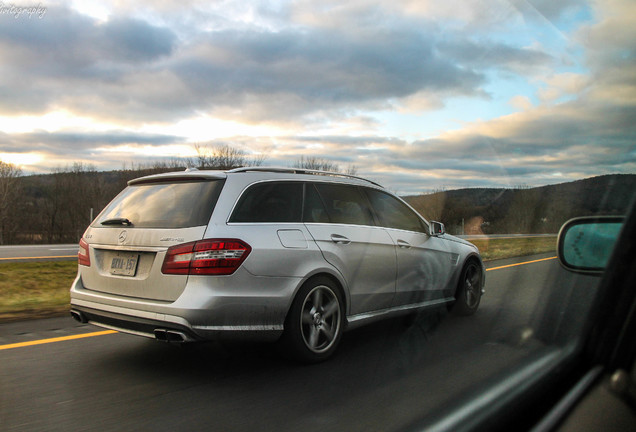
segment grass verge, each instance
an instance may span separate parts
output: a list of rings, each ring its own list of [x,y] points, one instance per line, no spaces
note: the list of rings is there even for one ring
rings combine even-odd
[[[531,255],[550,252],[556,253],[556,235],[549,237],[508,238],[497,238],[468,240],[478,247],[483,260],[487,261],[508,258]]]
[[[69,310],[69,290],[77,271],[77,261],[65,261],[14,263],[0,263],[0,322],[4,322],[35,318],[67,315]],[[500,238],[471,240],[479,249],[484,260],[493,260],[555,251],[556,237],[534,237],[532,238]]]
[[[4,322],[24,319],[57,316],[68,314],[70,297],[69,290],[77,272],[77,261],[69,261],[0,263],[0,322]]]

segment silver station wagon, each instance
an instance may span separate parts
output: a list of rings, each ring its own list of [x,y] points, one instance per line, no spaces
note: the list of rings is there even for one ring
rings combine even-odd
[[[128,186],[106,207],[85,232],[80,242],[78,273],[71,290],[71,314],[79,321],[168,342],[202,341],[221,337],[278,340],[297,359],[308,362],[322,361],[334,353],[344,330],[383,318],[416,313],[427,308],[447,305],[458,315],[470,315],[478,309],[485,281],[485,271],[476,246],[445,233],[443,224],[426,220],[399,198],[373,182],[353,176],[309,170],[259,167],[219,171],[192,170],[149,176],[130,181]]]

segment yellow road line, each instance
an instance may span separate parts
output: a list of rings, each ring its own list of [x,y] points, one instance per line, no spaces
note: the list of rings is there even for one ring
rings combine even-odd
[[[106,330],[97,332],[75,335],[53,338],[37,340],[25,342],[4,345],[0,345],[0,350],[10,349],[43,344],[65,341],[70,340],[86,338],[105,335],[112,334],[117,332],[113,330]]]
[[[552,260],[558,258],[555,256],[553,257],[552,257],[540,259],[529,261],[513,264],[486,269],[486,271],[489,271],[502,269],[507,268],[534,263],[543,261]]]
[[[51,256],[31,257],[6,257],[0,258],[0,262],[2,260],[21,260],[40,259],[44,259],[65,258],[77,258],[77,254],[73,255],[59,256]]]

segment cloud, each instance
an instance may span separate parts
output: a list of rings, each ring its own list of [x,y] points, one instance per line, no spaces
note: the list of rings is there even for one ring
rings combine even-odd
[[[516,109],[521,110],[526,110],[531,109],[533,105],[531,100],[526,96],[518,95],[517,95],[510,99],[509,104]]]
[[[94,107],[87,112],[97,113],[101,105],[116,102],[117,91],[109,91],[122,84],[125,78],[140,68],[149,67],[172,53],[176,45],[176,38],[170,30],[153,26],[143,21],[121,18],[102,23],[68,9],[54,6],[47,9],[46,19],[36,20],[3,20],[0,30],[0,53],[3,59],[3,97],[0,101],[0,112],[7,115],[43,113],[56,106],[66,106],[82,111],[88,103],[80,103],[89,99]]]
[[[60,155],[70,153],[81,155],[92,153],[95,148],[102,146],[114,146],[128,144],[138,144],[156,146],[181,143],[185,140],[181,137],[168,135],[135,133],[120,131],[111,131],[109,132],[40,132],[13,134],[0,133],[0,152],[19,152],[26,147],[33,151],[44,151],[50,154]]]
[[[563,97],[576,96],[583,93],[588,85],[590,84],[590,80],[588,76],[578,73],[569,73],[554,74],[546,77],[542,80],[546,83],[546,87],[539,90],[539,97],[541,101],[549,103],[556,101]]]
[[[531,17],[532,15],[537,16],[549,21],[555,21],[562,17],[563,15],[586,7],[586,2],[582,2],[578,0],[562,0],[558,1],[548,0],[511,0],[511,3],[520,11]]]
[[[457,62],[474,68],[487,69],[500,69],[517,71],[527,73],[527,68],[535,68],[544,67],[553,62],[553,58],[548,54],[535,48],[520,48],[494,41],[483,41],[477,42],[473,40],[456,38],[451,41],[441,43],[438,48]]]
[[[236,110],[237,115],[258,121],[279,117],[286,118],[323,110],[386,106],[386,99],[406,97],[422,91],[432,94],[446,92],[469,95],[477,92],[485,78],[478,73],[464,69],[437,54],[430,40],[417,32],[395,31],[363,38],[343,37],[342,35],[312,31],[305,34],[291,33],[247,33],[235,31],[211,34],[190,50],[198,55],[178,59],[175,71],[183,83],[194,93],[201,95],[214,111]]]
[[[342,1],[265,3],[209,2],[115,3],[102,13],[89,16],[70,8],[50,6],[43,20],[3,20],[0,30],[3,79],[0,85],[0,114],[11,116],[62,111],[87,117],[96,124],[107,119],[114,129],[100,132],[69,130],[0,135],[0,152],[38,151],[55,157],[102,158],[106,166],[151,148],[153,155],[188,141],[188,136],[160,132],[162,126],[199,118],[211,118],[210,129],[229,119],[241,124],[261,124],[272,136],[209,133],[223,138],[210,139],[201,133],[203,143],[235,145],[250,152],[268,154],[267,163],[286,166],[302,155],[325,157],[343,165],[355,164],[361,173],[403,192],[467,186],[541,184],[603,173],[636,171],[636,26],[632,25],[636,8],[632,1],[612,0],[603,3],[530,1],[455,2],[417,1]],[[389,123],[436,123],[451,104],[457,127],[436,135],[396,132]],[[556,44],[545,43],[558,32]],[[417,141],[405,136],[427,136]]]
[[[552,57],[536,49],[517,48],[498,41],[476,40],[444,32],[436,23],[424,18],[417,19],[396,13],[379,25],[372,25],[371,17],[378,23],[378,16],[365,6],[358,5],[357,10],[366,15],[367,25],[335,28],[289,26],[275,31],[259,26],[240,26],[218,30],[195,27],[190,34],[179,36],[170,28],[152,24],[139,18],[126,18],[115,13],[105,22],[64,8],[51,7],[46,19],[7,23],[0,28],[0,53],[6,61],[4,96],[0,102],[0,113],[7,115],[41,113],[60,107],[97,118],[132,125],[144,122],[172,122],[202,113],[226,119],[239,119],[246,122],[302,123],[319,114],[328,120],[357,114],[365,110],[408,109],[438,109],[448,97],[463,96],[483,98],[488,96],[482,88],[488,83],[485,69],[500,68],[520,71],[552,62]],[[337,14],[344,20],[352,10],[345,8]]]
[[[591,79],[596,85],[589,90],[595,101],[610,106],[620,105],[626,107],[633,107],[636,103],[636,29],[633,18],[636,14],[636,4],[630,1],[615,0],[596,4],[596,12],[600,18],[598,23],[590,24],[582,27],[577,33],[577,40],[586,47],[586,62],[591,71]]]

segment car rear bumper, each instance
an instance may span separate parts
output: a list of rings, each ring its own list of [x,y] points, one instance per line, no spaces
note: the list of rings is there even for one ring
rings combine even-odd
[[[79,321],[125,333],[141,336],[167,342],[187,342],[226,339],[239,340],[243,339],[250,340],[275,341],[282,335],[283,325],[277,326],[194,326],[181,317],[152,313],[144,313],[140,311],[101,305],[83,301],[76,301],[71,303],[71,312]]]
[[[221,283],[216,286],[210,285],[210,278],[200,278],[192,277],[182,295],[174,303],[98,292],[85,288],[82,283],[81,277],[77,277],[71,289],[71,311],[77,320],[123,332],[162,340],[177,336],[167,332],[177,332],[184,341],[224,339],[244,339],[270,341],[279,338],[283,331],[283,326],[290,303],[296,288],[302,282],[297,278],[260,278],[251,276],[248,285],[232,283],[231,286]]]

